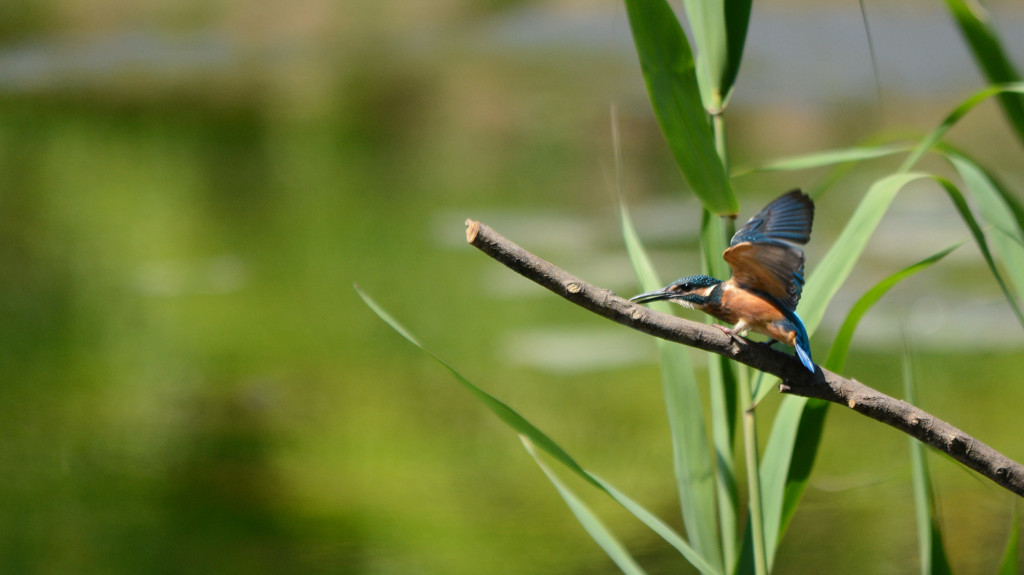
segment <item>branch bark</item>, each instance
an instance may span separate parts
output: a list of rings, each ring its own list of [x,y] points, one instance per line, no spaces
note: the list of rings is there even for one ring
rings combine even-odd
[[[899,430],[946,454],[1016,494],[1024,498],[1024,466],[950,424],[914,406],[873,389],[856,380],[846,378],[819,367],[813,375],[791,356],[759,343],[738,341],[707,325],[660,313],[621,298],[609,290],[593,286],[527,251],[478,221],[467,220],[467,242],[514,271],[573,303],[620,324],[663,339],[718,354],[779,377],[783,381],[779,386],[780,392],[837,403]]]

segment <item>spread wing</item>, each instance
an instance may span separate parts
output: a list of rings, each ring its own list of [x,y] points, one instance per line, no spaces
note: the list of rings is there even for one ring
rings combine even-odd
[[[733,236],[729,247],[722,256],[732,269],[734,281],[742,287],[759,291],[771,296],[791,311],[795,310],[801,296],[803,284],[804,254],[800,246],[809,242],[815,206],[810,198],[798,190],[794,190],[776,199],[754,216]]]

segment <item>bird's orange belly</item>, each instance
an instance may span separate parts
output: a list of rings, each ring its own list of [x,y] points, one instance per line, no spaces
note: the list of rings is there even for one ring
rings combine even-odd
[[[730,284],[723,286],[720,303],[709,310],[710,314],[719,319],[742,329],[756,332],[792,346],[795,342],[796,332],[789,326],[789,322],[785,316],[776,306],[759,296]]]

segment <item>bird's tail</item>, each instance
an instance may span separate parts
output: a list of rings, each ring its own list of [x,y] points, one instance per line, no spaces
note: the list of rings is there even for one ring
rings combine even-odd
[[[794,325],[796,329],[795,351],[797,356],[803,365],[814,374],[816,368],[812,360],[808,335],[802,321],[795,312],[788,312],[787,315],[792,315],[791,321]]]

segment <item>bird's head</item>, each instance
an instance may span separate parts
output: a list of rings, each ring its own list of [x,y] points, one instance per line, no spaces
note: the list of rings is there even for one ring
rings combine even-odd
[[[665,300],[674,302],[687,307],[698,309],[709,301],[712,290],[722,281],[706,275],[700,274],[685,277],[677,280],[663,288],[631,297],[630,301],[638,303],[646,303]]]

